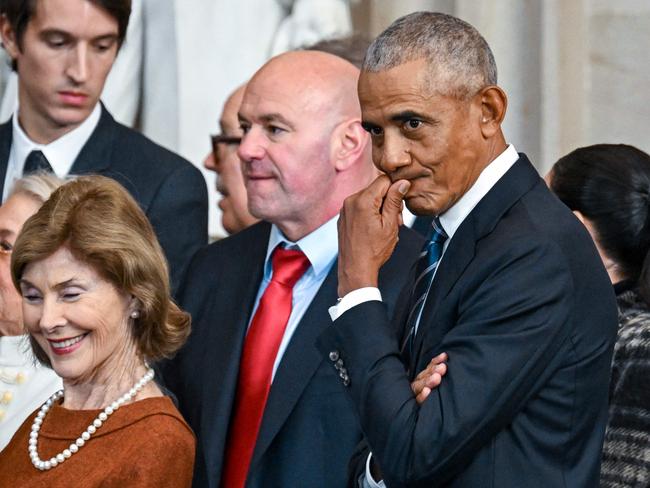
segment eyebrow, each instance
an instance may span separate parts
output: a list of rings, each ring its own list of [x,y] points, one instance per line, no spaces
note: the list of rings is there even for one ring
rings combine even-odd
[[[0,236],[4,237],[11,236],[15,235],[16,233],[13,231],[9,229],[0,229]]]
[[[390,120],[394,122],[405,122],[412,119],[416,118],[421,119],[428,119],[428,117],[414,111],[410,110],[404,110],[406,111],[399,112],[391,116]]]
[[[273,113],[269,114],[261,115],[260,120],[265,123],[275,122],[279,122],[291,128],[293,128],[293,126],[285,117],[278,113]]]
[[[270,114],[265,114],[258,117],[261,122],[265,124],[274,122],[278,122],[287,126],[293,130],[294,128],[293,124],[287,119],[279,113],[268,113]],[[250,123],[249,119],[240,113],[238,113],[238,118],[240,122],[246,122]]]
[[[77,38],[69,32],[62,30],[54,28],[46,28],[39,32],[39,37],[44,38],[55,35],[61,36],[67,39],[72,39],[76,40]],[[120,36],[116,33],[105,33],[92,38],[90,42],[100,42],[106,40],[117,41]]]
[[[77,283],[78,279],[74,277],[54,285],[53,288],[59,289],[64,288],[67,286],[73,285],[82,286]],[[25,278],[21,278],[18,283],[29,287],[39,288]]]

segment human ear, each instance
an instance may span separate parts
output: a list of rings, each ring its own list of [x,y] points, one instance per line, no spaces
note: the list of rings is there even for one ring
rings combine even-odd
[[[496,135],[500,130],[502,121],[504,119],[507,107],[507,97],[504,91],[499,87],[495,85],[491,85],[482,89],[477,95],[481,105],[481,131],[483,136],[487,139]]]
[[[6,15],[0,15],[0,35],[2,39],[2,44],[4,48],[9,55],[12,60],[16,59],[19,53],[19,48],[17,40],[13,28]]]
[[[348,120],[338,126],[333,133],[332,142],[332,160],[336,171],[344,171],[355,163],[363,154],[368,146],[369,136],[362,126],[359,119]]]

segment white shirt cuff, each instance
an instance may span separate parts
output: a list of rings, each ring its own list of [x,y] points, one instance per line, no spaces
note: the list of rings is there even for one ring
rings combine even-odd
[[[364,287],[352,291],[347,294],[335,305],[328,309],[332,322],[339,318],[342,314],[355,306],[368,301],[382,301],[381,293],[379,289],[374,287]]]
[[[372,454],[371,452],[368,456],[366,463],[365,475],[361,475],[359,480],[359,484],[360,488],[387,488],[383,480],[378,482],[374,480],[371,474],[370,465]]]

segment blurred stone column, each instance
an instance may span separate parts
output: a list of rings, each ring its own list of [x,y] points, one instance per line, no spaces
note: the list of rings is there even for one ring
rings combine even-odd
[[[493,0],[486,2],[477,2],[473,0],[456,0],[454,14],[476,27],[486,39],[494,54],[498,70],[498,83],[508,94],[508,108],[504,124],[504,130],[507,142],[513,143],[519,152],[525,152],[537,167],[541,154],[540,140],[541,122],[541,39],[542,3],[537,0]]]
[[[356,29],[372,37],[376,36],[392,23],[397,18],[412,12],[423,10],[438,11],[453,14],[455,0],[404,0],[400,1],[388,0],[357,0],[353,5],[353,22]]]

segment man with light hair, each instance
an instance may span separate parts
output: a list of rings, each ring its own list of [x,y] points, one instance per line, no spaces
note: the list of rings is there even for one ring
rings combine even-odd
[[[363,191],[346,199],[339,223],[339,302],[331,312],[333,323],[319,338],[319,350],[338,367],[347,370],[347,389],[359,415],[368,448],[355,460],[351,485],[400,487],[596,487],[606,419],[609,369],[617,324],[616,306],[612,289],[589,235],[568,209],[553,197],[525,155],[506,143],[501,127],[508,103],[504,91],[497,86],[495,61],[485,39],[468,23],[444,14],[420,12],[398,19],[371,44],[358,83],[363,125],[371,135],[374,162],[384,173]],[[433,217],[430,240],[423,249],[410,285],[396,307],[404,312],[392,322],[377,291],[377,271],[394,250],[403,201],[414,214]],[[425,380],[431,373],[430,359],[442,352],[448,353],[448,372],[439,388],[431,390]]]

